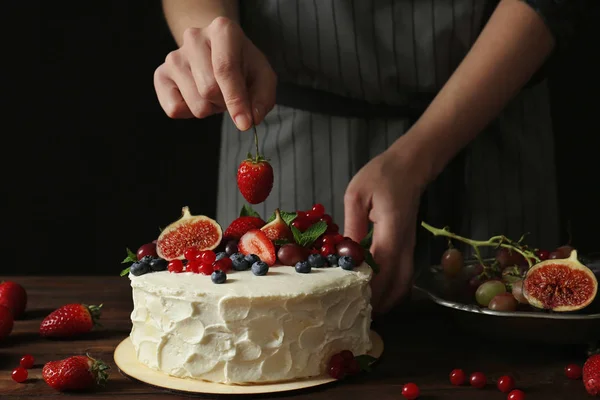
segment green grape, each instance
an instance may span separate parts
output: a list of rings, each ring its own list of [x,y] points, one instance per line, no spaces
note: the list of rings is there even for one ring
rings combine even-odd
[[[496,280],[492,280],[483,283],[478,287],[475,295],[477,303],[478,303],[482,306],[487,307],[492,299],[499,294],[506,293],[506,289],[505,285],[500,281]]]

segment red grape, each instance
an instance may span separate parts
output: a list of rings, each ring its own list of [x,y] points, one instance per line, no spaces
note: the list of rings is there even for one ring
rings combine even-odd
[[[364,259],[364,249],[360,245],[360,244],[355,242],[351,240],[345,240],[340,243],[336,246],[338,256],[351,256],[354,260],[356,267],[363,263]]]
[[[508,393],[512,391],[515,387],[515,383],[514,378],[511,377],[506,375],[499,378],[497,382],[497,386],[500,391],[504,393]]]
[[[529,304],[523,293],[523,282],[524,281],[520,280],[515,282],[512,285],[512,294],[517,301],[518,302],[522,304]]]
[[[550,252],[547,250],[538,250],[536,253],[537,257],[541,260],[539,261],[544,261],[550,258]]]
[[[156,244],[154,243],[149,243],[142,245],[137,251],[137,259],[140,260],[145,256],[150,255],[148,256],[157,257],[157,253]]]
[[[500,268],[505,268],[511,266],[524,266],[528,265],[524,257],[519,253],[511,249],[503,248],[499,248],[496,253],[496,260],[498,261]]]
[[[285,265],[294,266],[297,262],[304,261],[308,258],[309,253],[307,249],[296,244],[289,243],[282,246],[277,253],[277,257],[282,264]]]
[[[569,245],[565,245],[559,247],[549,254],[549,259],[565,259],[570,257],[571,253],[574,249],[575,248]]]
[[[228,241],[225,247],[225,253],[229,256],[231,256],[233,254],[238,252],[238,242],[235,240],[232,240]]]
[[[512,293],[502,293],[497,295],[489,302],[488,307],[490,310],[501,311],[512,311],[516,310],[518,303],[517,299],[513,295]]]
[[[458,249],[454,248],[450,248],[445,251],[442,256],[441,260],[441,264],[444,272],[447,276],[452,277],[456,276],[460,272],[463,267],[464,263],[463,255]]]
[[[471,386],[481,389],[485,387],[487,383],[487,379],[485,375],[481,372],[476,372],[470,375],[470,382]]]

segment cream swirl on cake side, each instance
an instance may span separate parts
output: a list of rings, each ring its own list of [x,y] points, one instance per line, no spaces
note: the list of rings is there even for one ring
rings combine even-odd
[[[331,355],[348,348],[357,355],[367,353],[371,348],[370,332],[371,316],[371,290],[369,284],[372,274],[370,267],[364,264],[352,271],[335,268],[313,269],[310,274],[297,274],[293,267],[282,266],[272,267],[267,276],[254,276],[250,271],[232,272],[225,284],[214,285],[209,276],[189,273],[174,274],[166,271],[139,276],[130,275],[134,306],[131,316],[133,326],[130,336],[139,361],[149,367],[172,376],[232,384],[245,384],[277,382],[321,375]]]

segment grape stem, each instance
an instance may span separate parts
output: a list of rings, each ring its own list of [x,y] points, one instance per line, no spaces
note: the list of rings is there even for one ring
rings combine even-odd
[[[540,259],[532,252],[523,248],[520,244],[520,241],[524,239],[524,235],[519,242],[515,242],[502,235],[494,236],[485,241],[469,239],[458,235],[449,231],[450,230],[446,227],[442,229],[433,227],[425,222],[421,222],[421,226],[429,231],[435,236],[442,236],[463,242],[473,247],[477,259],[482,265],[485,265],[481,256],[479,247],[503,247],[515,251],[523,256],[527,262],[530,268],[533,266],[532,259],[540,263]]]

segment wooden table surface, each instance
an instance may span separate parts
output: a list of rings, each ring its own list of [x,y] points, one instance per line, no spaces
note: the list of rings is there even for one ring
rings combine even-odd
[[[542,345],[524,341],[520,343],[494,340],[460,331],[454,326],[455,316],[449,310],[426,301],[415,300],[393,314],[374,322],[374,329],[380,333],[385,343],[384,355],[374,371],[353,381],[340,382],[307,391],[260,397],[272,399],[371,399],[375,400],[402,399],[401,392],[404,382],[416,382],[421,389],[421,400],[446,399],[472,399],[501,400],[507,397],[495,387],[495,379],[504,374],[513,374],[519,387],[526,392],[528,400],[589,399],[581,381],[569,381],[564,376],[563,367],[570,362],[583,363],[586,355],[583,347]],[[28,311],[24,318],[16,322],[11,336],[0,344],[0,400],[57,398],[66,395],[53,391],[41,378],[41,366],[46,362],[86,352],[109,363],[112,368],[107,386],[92,392],[67,395],[71,399],[110,399],[121,398],[146,400],[186,398],[185,396],[154,388],[122,376],[113,362],[113,350],[129,333],[131,327],[130,316],[132,308],[131,292],[128,278],[110,277],[10,277],[25,286],[29,296]],[[43,339],[38,335],[39,324],[43,318],[55,308],[72,301],[90,304],[104,304],[101,322],[103,327],[77,340],[60,341]],[[479,390],[468,386],[456,387],[449,385],[448,373],[455,368],[463,368],[466,372],[481,371],[487,374],[489,381],[487,389]],[[30,371],[29,379],[24,385],[13,382],[10,375],[23,354],[32,354],[36,360],[35,368]],[[219,398],[214,396],[200,396],[204,398]]]

